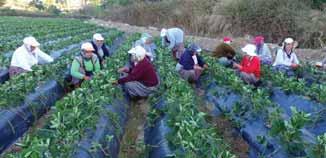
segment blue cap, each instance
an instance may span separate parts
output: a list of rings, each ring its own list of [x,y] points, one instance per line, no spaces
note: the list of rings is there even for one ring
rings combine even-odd
[[[198,53],[202,51],[202,49],[197,45],[193,43],[187,48],[191,51],[196,52]]]

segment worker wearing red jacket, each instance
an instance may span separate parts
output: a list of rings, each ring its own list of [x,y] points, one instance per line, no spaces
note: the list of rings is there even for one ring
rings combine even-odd
[[[240,64],[234,63],[233,66],[239,70],[240,74],[240,76],[246,83],[251,84],[257,84],[260,80],[260,58],[257,56],[256,51],[256,46],[251,44],[247,44],[246,46],[242,48],[242,51],[246,53]]]

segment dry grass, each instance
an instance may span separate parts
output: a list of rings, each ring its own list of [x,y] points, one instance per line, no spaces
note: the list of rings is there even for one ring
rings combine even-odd
[[[213,13],[220,5],[220,0],[204,0],[206,1],[198,0],[167,0],[159,2],[146,2],[139,0],[138,1],[131,4],[133,5],[122,6],[118,6],[110,7],[104,11],[102,15],[99,15],[100,18],[110,20],[123,22],[134,25],[143,26],[153,26],[161,28],[162,27],[168,27],[177,26],[183,28],[188,34],[205,36],[212,37],[216,37],[217,34],[226,33],[230,26],[226,21],[223,16]]]
[[[308,6],[305,0],[239,0],[165,0],[157,2],[153,2],[146,0],[134,0],[129,5],[123,6],[115,5],[100,11],[96,11],[97,8],[89,8],[84,10],[84,14],[91,13],[102,19],[122,22],[139,26],[153,26],[158,28],[167,27],[172,27],[177,26],[184,29],[188,35],[206,36],[214,38],[228,35],[229,36],[237,37],[249,34],[253,36],[258,35],[264,35],[268,42],[278,43],[286,36],[293,36],[301,43],[300,47],[318,48],[322,47],[326,41],[326,32],[325,28],[326,22],[326,12],[316,11],[312,11]]]

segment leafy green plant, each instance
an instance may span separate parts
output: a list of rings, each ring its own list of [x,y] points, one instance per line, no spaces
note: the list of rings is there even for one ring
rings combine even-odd
[[[322,84],[313,84],[309,90],[307,92],[311,98],[313,98],[323,103],[326,103],[326,85]]]
[[[220,86],[229,88],[239,93],[242,97],[241,101],[240,101],[233,106],[232,112],[225,115],[230,115],[229,119],[233,122],[232,117],[234,114],[243,120],[258,116],[268,121],[266,125],[270,130],[271,135],[277,136],[289,153],[304,152],[306,151],[304,149],[309,143],[302,140],[302,134],[301,130],[305,125],[311,121],[310,114],[306,114],[302,112],[298,112],[294,107],[291,108],[292,112],[292,117],[288,120],[285,119],[283,115],[283,111],[275,104],[270,100],[270,89],[263,87],[253,89],[253,87],[246,85],[241,81],[238,80],[234,72],[226,70],[216,63],[214,58],[205,56],[205,59],[213,70],[210,71],[212,76],[216,79]],[[263,66],[262,69],[262,80],[265,81],[272,80],[273,85],[281,86],[283,89],[287,89],[288,92],[302,93],[307,95],[309,90],[315,91],[310,95],[317,95],[315,96],[323,95],[320,91],[320,85],[314,86],[316,90],[312,90],[312,88],[307,88],[304,80],[297,80],[293,78],[287,78],[284,74],[272,72],[270,68]],[[259,138],[262,144],[267,143],[264,138]],[[215,95],[228,95],[224,94],[218,93]]]
[[[310,118],[310,114],[305,114],[307,113],[297,111],[297,109],[291,106],[292,116],[289,120],[284,120],[281,115],[279,111],[275,111],[272,116],[271,118],[271,122],[272,128],[271,126],[270,134],[273,136],[279,136],[280,140],[285,146],[288,152],[292,154],[300,153],[304,152],[304,150],[306,143],[302,140],[301,135],[301,130],[305,125],[311,121]]]
[[[273,105],[272,101],[269,99],[269,95],[267,91],[263,89],[258,89],[252,93],[251,94],[251,100],[253,109],[253,113],[255,114],[268,113],[267,110],[268,107],[272,107]]]
[[[117,52],[112,58],[108,59],[111,62],[106,62],[105,69],[95,75],[92,81],[84,82],[80,88],[70,93],[61,100],[57,102],[55,108],[53,108],[53,112],[48,120],[46,130],[52,134],[50,135],[41,135],[37,133],[25,136],[21,144],[30,144],[23,146],[22,152],[8,154],[5,156],[18,157],[24,157],[23,153],[33,150],[33,146],[35,146],[41,142],[49,139],[51,143],[43,149],[41,153],[47,153],[53,157],[70,157],[77,142],[85,136],[87,128],[94,128],[97,120],[99,119],[99,115],[105,111],[104,106],[112,103],[113,99],[122,98],[123,94],[120,88],[112,86],[112,78],[118,78],[116,71],[121,61],[125,61],[127,57],[127,53],[125,53],[131,46],[133,41],[140,36],[134,35],[128,38],[126,42]],[[94,142],[92,150],[101,150],[108,154],[106,148],[100,144]],[[116,121],[115,115],[107,114],[113,123]],[[107,135],[105,139],[108,141],[112,141],[112,135]],[[26,138],[36,139],[35,143],[27,140]],[[40,153],[41,151],[36,149],[36,152]],[[41,128],[36,131],[41,131]]]
[[[326,133],[324,133],[324,134],[317,137],[317,143],[314,145],[309,153],[309,157],[318,158],[322,158],[326,157]]]
[[[159,94],[164,96],[167,106],[167,108],[162,111],[151,111],[155,113],[154,118],[157,117],[156,113],[165,113],[168,117],[168,126],[172,129],[168,136],[169,142],[176,151],[176,157],[220,157],[230,158],[235,157],[222,142],[222,140],[216,132],[214,127],[205,120],[206,114],[198,110],[196,106],[195,93],[188,83],[180,79],[178,75],[174,70],[176,63],[172,62],[170,56],[165,55],[168,50],[166,49],[158,48],[157,55],[157,60],[155,62],[161,77],[161,89],[159,90]],[[177,152],[180,150],[185,152]]]
[[[314,83],[310,86],[307,86],[306,81],[305,79],[297,79],[292,77],[288,77],[282,73],[272,71],[270,67],[263,66],[262,69],[262,80],[265,81],[271,81],[271,82],[273,86],[280,87],[288,93],[292,93],[306,96],[319,102],[324,103],[326,102],[325,92],[325,87],[326,87],[325,83],[321,82],[320,84],[318,83]],[[308,72],[311,71],[309,74],[313,75],[314,70],[309,70],[311,66],[304,66],[300,69],[304,69],[301,71],[306,71],[308,68]],[[321,80],[323,80],[323,74],[321,74]]]
[[[24,100],[26,95],[36,89],[40,85],[50,79],[53,79],[63,83],[63,79],[62,75],[67,69],[67,65],[71,63],[72,59],[75,55],[75,54],[79,53],[79,47],[78,47],[71,50],[59,58],[53,63],[44,65],[38,65],[33,67],[33,71],[16,76],[12,78],[4,84],[0,85],[0,97],[3,98],[0,102],[0,107],[11,107],[18,106]],[[58,49],[66,47],[66,46],[74,43],[78,43],[82,40],[87,38],[91,36],[92,32],[86,34],[81,36],[77,36],[72,39],[69,39],[69,43],[62,43],[63,41],[57,43],[58,47],[53,48]],[[108,42],[112,43],[112,39],[113,39],[121,35],[121,32],[114,30],[109,30],[108,36],[107,38]]]

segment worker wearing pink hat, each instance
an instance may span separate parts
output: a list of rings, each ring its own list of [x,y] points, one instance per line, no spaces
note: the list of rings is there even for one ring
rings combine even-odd
[[[256,46],[256,52],[257,54],[260,58],[261,63],[264,64],[271,65],[272,63],[272,59],[271,52],[269,48],[265,42],[264,41],[264,37],[262,36],[256,36],[253,41],[253,42]]]

